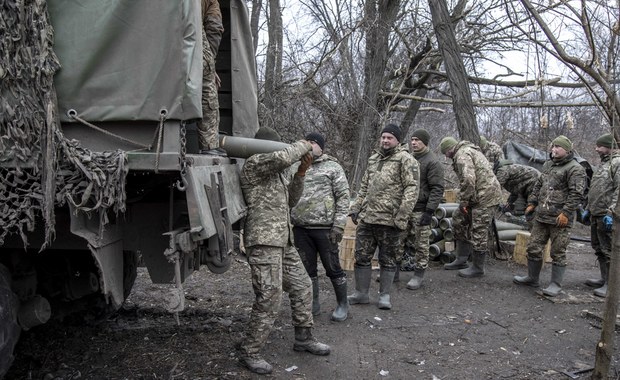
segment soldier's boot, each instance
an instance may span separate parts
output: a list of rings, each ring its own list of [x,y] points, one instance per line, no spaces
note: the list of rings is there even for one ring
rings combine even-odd
[[[473,251],[472,256],[472,261],[470,266],[465,269],[459,270],[458,274],[460,277],[469,278],[480,277],[484,275],[484,267],[486,255],[486,251]]]
[[[609,277],[609,268],[610,262],[605,262],[607,263],[600,263],[601,273],[602,278],[604,282],[602,286],[598,288],[593,291],[593,294],[599,297],[606,297],[607,290]]]
[[[474,247],[468,242],[460,241],[456,241],[456,255],[457,255],[456,259],[452,262],[444,265],[444,270],[454,270],[467,268],[467,261]]]
[[[515,284],[531,286],[532,287],[539,287],[540,285],[539,280],[539,276],[542,268],[543,262],[542,260],[536,261],[528,259],[528,276],[514,276],[513,281]]]
[[[349,303],[347,297],[347,286],[346,277],[342,277],[337,279],[333,279],[332,282],[337,302],[337,307],[333,312],[331,318],[332,321],[341,322],[346,320],[348,316]]]
[[[295,326],[295,340],[293,348],[296,351],[305,351],[315,355],[325,356],[330,354],[330,347],[324,343],[320,343],[312,334],[312,329],[309,327],[303,327]]]
[[[609,263],[603,263],[599,258],[599,271],[600,269],[601,278],[599,279],[586,279],[585,284],[591,287],[597,288],[601,287],[606,284],[605,283],[605,278],[609,267]]]
[[[419,289],[422,285],[425,272],[425,269],[416,267],[414,269],[414,275],[406,285],[407,289],[414,290]]]
[[[399,282],[400,280],[400,268],[401,267],[397,266],[393,282]],[[376,278],[376,282],[380,282],[380,274],[378,274]]]
[[[547,288],[543,289],[543,294],[551,297],[556,296],[560,293],[562,289],[561,285],[564,275],[566,268],[565,266],[561,266],[553,265],[552,267],[551,282]]]
[[[382,269],[381,270],[380,276],[381,274],[380,289],[378,303],[378,309],[388,310],[392,308],[390,300],[390,292],[391,288],[396,272],[394,271],[389,271]]]
[[[312,312],[313,316],[317,316],[320,312],[319,293],[319,284],[318,277],[313,277],[311,278],[312,282],[313,297],[312,300]]]
[[[371,278],[371,273],[372,269],[371,266],[354,266],[355,286],[355,292],[351,295],[347,297],[349,304],[369,304],[369,290]]]
[[[253,372],[259,374],[269,374],[273,371],[273,367],[259,355],[242,355],[239,359],[240,363]]]

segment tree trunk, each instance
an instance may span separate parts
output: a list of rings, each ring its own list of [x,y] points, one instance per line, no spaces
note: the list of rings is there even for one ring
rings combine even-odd
[[[267,49],[265,72],[265,81],[263,99],[267,114],[273,113],[277,105],[277,95],[278,89],[282,81],[282,45],[283,41],[282,18],[280,4],[280,0],[269,0],[268,34],[269,38]]]
[[[258,40],[260,15],[262,8],[262,0],[252,0],[251,4],[252,4],[251,14],[250,21],[250,26],[251,32],[253,39],[253,48],[255,56],[257,51],[258,44]]]

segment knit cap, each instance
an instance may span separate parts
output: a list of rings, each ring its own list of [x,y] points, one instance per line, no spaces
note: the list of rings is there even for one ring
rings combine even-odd
[[[324,150],[325,143],[325,139],[324,138],[320,133],[316,132],[311,132],[305,136],[305,140],[312,141],[316,143],[320,146],[321,150]]]
[[[596,145],[599,146],[606,147],[611,149],[612,147],[617,148],[617,144],[616,144],[612,135],[610,134],[605,134],[601,136],[596,140]]]
[[[573,144],[570,139],[563,135],[561,135],[557,137],[552,141],[552,145],[555,145],[563,148],[568,152],[572,151],[573,149]]]
[[[385,133],[389,133],[393,135],[400,143],[401,139],[401,131],[399,127],[394,124],[388,124],[388,125],[384,127],[381,133],[381,134]]]
[[[259,128],[254,137],[255,139],[268,140],[281,142],[281,138],[279,134],[274,129],[267,127],[263,127]]]
[[[430,135],[427,130],[422,129],[418,129],[413,132],[412,137],[413,138],[414,137],[420,140],[424,145],[428,146],[430,139]]]
[[[451,136],[447,136],[442,139],[439,145],[441,153],[444,154],[449,150],[458,144],[457,140]]]

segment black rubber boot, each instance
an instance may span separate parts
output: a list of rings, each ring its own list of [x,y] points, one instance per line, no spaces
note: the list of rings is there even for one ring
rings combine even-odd
[[[399,282],[400,280],[400,267],[397,267],[396,270],[393,282]],[[380,282],[380,274],[378,274],[376,278],[376,282]]]
[[[315,355],[325,356],[330,354],[330,347],[327,345],[319,342],[313,337],[311,327],[303,327],[295,326],[295,342],[293,348],[296,351],[305,351]]]
[[[351,295],[347,297],[349,304],[369,304],[369,290],[371,278],[371,273],[372,269],[371,266],[355,266],[354,270],[355,280],[355,292]]]
[[[587,279],[585,282],[586,285],[596,288],[602,287],[605,283],[605,279],[607,275],[609,264],[608,262],[603,262],[603,261],[599,259],[599,268],[601,276],[601,278],[599,279]]]
[[[472,256],[472,262],[470,266],[465,269],[459,270],[458,275],[465,278],[469,278],[480,277],[484,275],[484,266],[486,255],[486,251],[473,251]]]
[[[407,289],[413,290],[417,290],[418,289],[422,286],[424,274],[425,274],[425,269],[423,268],[419,268],[415,267],[414,270],[414,275],[406,285]]]
[[[556,296],[560,293],[562,289],[561,285],[564,275],[566,268],[565,266],[561,266],[553,265],[552,269],[551,282],[547,288],[543,289],[543,294],[552,297]]]
[[[378,304],[378,309],[388,310],[392,308],[390,300],[390,292],[391,288],[396,272],[382,269],[380,271],[381,276],[379,297]]]
[[[313,297],[312,300],[312,312],[313,316],[317,316],[320,312],[319,293],[319,286],[318,277],[313,277],[311,278],[312,282]]]
[[[473,249],[472,245],[468,242],[460,241],[456,241],[456,258],[453,262],[444,265],[444,270],[455,270],[467,268],[467,261]]]
[[[332,321],[341,322],[346,320],[348,316],[349,303],[347,297],[347,286],[346,277],[342,277],[337,279],[332,280],[337,302],[337,307],[333,312],[331,318]]]
[[[540,287],[539,278],[540,272],[542,268],[543,262],[542,260],[538,261],[528,260],[528,276],[514,276],[513,281],[515,284],[531,286],[532,287]]]
[[[602,278],[604,282],[604,284],[600,287],[594,290],[593,294],[599,297],[606,297],[609,275],[609,262],[605,262],[607,263],[601,263],[600,266]]]

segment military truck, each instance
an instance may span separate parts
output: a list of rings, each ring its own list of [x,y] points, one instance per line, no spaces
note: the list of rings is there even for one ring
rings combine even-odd
[[[0,276],[0,378],[9,368],[20,331],[30,329],[51,319],[78,315],[85,318],[100,318],[120,308],[132,288],[138,265],[145,265],[153,282],[172,284],[171,298],[163,301],[173,313],[183,309],[182,282],[203,264],[217,274],[229,269],[234,231],[246,211],[238,180],[239,161],[229,156],[198,155],[196,126],[201,120],[202,45],[200,0],[56,0],[52,2],[4,2],[0,22]],[[246,6],[242,0],[220,0],[225,30],[216,60],[221,84],[219,96],[221,121],[220,131],[226,146],[236,147],[241,157],[252,149],[251,137],[258,126],[255,64]]]

